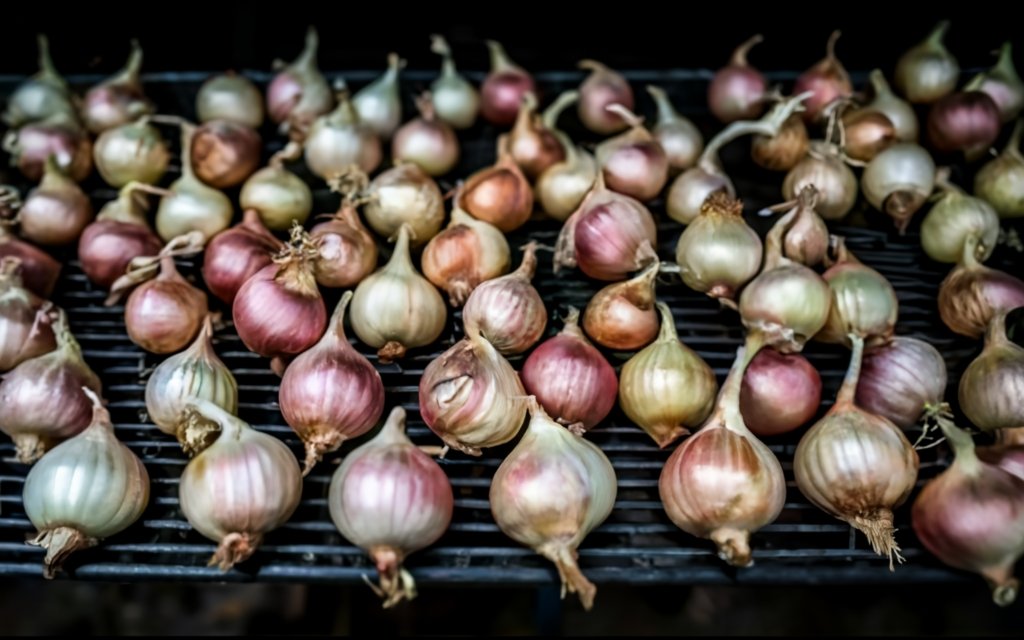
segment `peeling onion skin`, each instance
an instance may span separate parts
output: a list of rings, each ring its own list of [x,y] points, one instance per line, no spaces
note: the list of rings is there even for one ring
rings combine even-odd
[[[438,464],[412,443],[405,434],[406,414],[403,408],[395,406],[380,432],[371,440],[349,453],[331,479],[328,501],[332,521],[345,538],[368,552],[380,576],[379,586],[370,586],[384,601],[383,608],[390,608],[404,599],[410,600],[416,597],[416,586],[411,574],[402,567],[403,560],[410,554],[436,542],[449,527],[453,511],[454,497],[450,482]]]
[[[947,384],[947,369],[943,357],[935,347],[920,339],[904,336],[896,336],[889,342],[866,350],[856,393],[856,403],[868,411],[885,417],[901,428],[907,429],[918,423],[926,409],[931,406],[938,406],[943,400]]]
[[[1020,402],[1024,395],[1024,349],[1009,339],[1006,334],[1006,312],[999,312],[992,319],[985,337],[985,345],[980,355],[968,365],[960,379],[958,393],[961,410],[974,425],[987,432],[1024,426],[1024,403]]]
[[[533,396],[528,396],[530,421],[521,440],[498,468],[492,480],[489,495],[492,514],[500,529],[511,538],[533,549],[556,565],[562,582],[562,593],[578,593],[584,609],[591,610],[597,589],[582,573],[577,564],[577,548],[588,534],[611,515],[617,493],[617,481],[615,471],[605,454],[595,445],[551,420]]]

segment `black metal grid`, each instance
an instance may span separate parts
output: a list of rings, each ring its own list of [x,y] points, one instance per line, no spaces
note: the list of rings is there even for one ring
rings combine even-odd
[[[152,480],[151,503],[139,522],[93,549],[75,554],[61,575],[88,580],[270,581],[355,583],[374,571],[362,551],[346,542],[332,525],[325,502],[329,480],[340,459],[365,437],[330,455],[305,479],[302,504],[288,523],[268,535],[256,555],[225,574],[206,564],[216,546],[191,529],[178,508],[178,479],[187,460],[176,443],[146,420],[143,396],[145,376],[161,359],[132,345],[123,328],[123,307],[102,307],[104,293],[93,288],[70,253],[54,300],[65,309],[88,362],[101,378],[119,437],[144,460]],[[607,421],[586,435],[607,453],[618,474],[619,494],[612,516],[586,539],[580,550],[580,566],[595,583],[745,583],[752,584],[959,581],[970,576],[945,568],[921,549],[910,527],[907,505],[896,512],[897,538],[908,561],[891,574],[887,560],[875,556],[860,534],[807,503],[792,481],[792,457],[801,431],[765,441],[781,461],[787,477],[788,499],[779,519],[752,536],[755,566],[738,570],[719,561],[710,542],[693,538],[674,527],[661,509],[656,480],[670,451],[661,451],[616,409]],[[407,565],[420,584],[554,584],[558,576],[548,562],[504,536],[492,521],[487,496],[490,478],[513,443],[472,458],[453,451],[442,463],[457,496],[452,527],[437,544],[408,558]],[[915,224],[905,237],[896,236],[887,220],[861,203],[842,226],[834,226],[861,260],[877,269],[893,283],[901,302],[898,333],[925,338],[944,352],[950,372],[950,399],[955,401],[955,382],[980,345],[952,334],[938,320],[935,303],[938,284],[950,267],[930,262],[920,249]],[[681,339],[710,363],[721,383],[743,338],[738,316],[675,280],[660,282],[658,296],[672,308]],[[277,379],[266,360],[248,352],[230,327],[216,336],[217,350],[239,381],[241,417],[259,429],[281,438],[299,455],[302,447],[277,410]],[[21,492],[27,467],[15,462],[13,444],[0,441],[0,576],[41,576],[42,550],[24,544],[33,529],[22,509]],[[418,445],[440,443],[418,417],[417,385],[424,366],[461,336],[457,312],[437,345],[413,351],[398,364],[379,365],[373,351],[355,341],[356,347],[378,366],[387,390],[387,407],[400,403],[409,413],[409,434]],[[630,72],[641,112],[654,113],[641,88],[649,81],[664,85],[682,112],[693,118],[708,138],[717,130],[703,106],[709,71],[655,72]],[[760,219],[752,212],[779,201],[782,175],[759,171],[747,161],[747,145],[741,142],[728,146],[724,158],[753,225],[763,233],[774,219]],[[553,316],[547,334],[559,331],[558,317],[570,304],[582,308],[600,285],[575,272],[552,275],[550,254],[543,252],[535,283]],[[194,94],[204,74],[146,76],[147,92],[165,112],[192,115]],[[848,351],[811,342],[804,352],[821,372],[824,384],[823,414],[830,406],[847,364]],[[464,157],[453,177],[460,178],[493,161],[495,132],[481,125],[461,135]],[[553,246],[559,225],[538,219],[509,237],[516,257],[528,237]],[[650,205],[659,221],[659,254],[670,261],[682,227],[666,218],[661,201]],[[537,77],[546,97],[579,81],[579,73],[550,73]],[[412,93],[430,84],[433,72],[405,72],[403,90],[410,113]],[[919,486],[942,469],[940,452],[923,451]],[[1011,271],[1021,266],[1020,255],[1002,246],[989,263]],[[316,212],[334,211],[338,197],[315,185]],[[98,206],[115,195],[94,176],[87,185]],[[366,71],[344,75],[356,88],[378,74]],[[267,154],[281,145],[280,137],[265,127]],[[17,80],[0,77],[0,91],[8,93]],[[182,261],[183,273],[198,277],[196,265]],[[610,361],[618,368],[626,356],[609,352]],[[85,87],[96,78],[72,78],[73,83]],[[565,127],[575,136],[587,137],[571,123]],[[338,300],[339,292],[327,292],[328,306]],[[782,73],[773,79],[787,82],[794,74]],[[252,73],[252,78],[265,83],[268,74]],[[517,370],[524,357],[511,359]],[[383,261],[391,249],[382,245]]]

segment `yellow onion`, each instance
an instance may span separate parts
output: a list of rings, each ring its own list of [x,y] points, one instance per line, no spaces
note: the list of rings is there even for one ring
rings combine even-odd
[[[651,132],[661,145],[667,157],[670,173],[678,173],[695,165],[704,148],[703,138],[699,130],[692,121],[677,112],[663,89],[653,85],[647,85],[646,89],[656,103],[658,114],[658,120]]]
[[[447,41],[441,36],[435,34],[431,36],[431,51],[442,56],[441,74],[430,86],[431,92],[438,117],[457,129],[467,129],[473,125],[480,109],[480,95],[474,86],[458,73]]]
[[[93,147],[93,156],[96,169],[107,183],[117,189],[131,182],[154,184],[160,181],[167,169],[170,157],[166,141],[157,129],[143,118],[107,129],[99,135]]]
[[[689,434],[689,429],[702,423],[711,412],[718,388],[714,373],[708,364],[694,351],[678,339],[674,319],[668,306],[658,301],[657,307],[661,317],[660,331],[656,340],[628,360],[622,367],[619,380],[618,404],[628,418],[646,432],[663,449],[681,436]]]
[[[835,258],[826,263],[830,266],[822,276],[829,286],[832,300],[827,323],[815,337],[822,342],[849,344],[849,334],[856,334],[869,346],[886,343],[894,333],[898,312],[898,301],[893,287],[884,276],[861,262],[847,248],[843,237],[833,236],[835,243]]]
[[[990,203],[1002,218],[1015,218],[1024,217],[1024,158],[1020,150],[1021,135],[1024,130],[1024,120],[1019,120],[1015,126],[1006,147],[1001,154],[981,167],[975,176],[974,195]]]
[[[196,128],[192,125],[182,124],[182,149],[181,153],[182,175],[167,188],[172,194],[161,199],[156,215],[155,227],[162,240],[167,241],[193,231],[200,231],[206,240],[229,227],[234,212],[231,201],[224,193],[205,184],[196,176],[192,164],[191,147]]]
[[[402,104],[399,93],[399,78],[401,69],[405,67],[406,61],[395,53],[388,53],[388,69],[380,77],[358,91],[352,98],[352,103],[359,115],[360,120],[369,125],[381,139],[388,139],[395,133],[402,121]]]
[[[946,263],[957,263],[963,254],[964,245],[972,235],[978,239],[976,256],[979,261],[987,260],[994,250],[999,237],[999,218],[994,208],[982,199],[970,196],[947,180],[947,174],[943,172],[936,184],[943,193],[923,219],[920,232],[922,247],[927,255],[934,260]]]
[[[377,175],[370,183],[366,193],[366,203],[363,212],[369,226],[379,235],[385,238],[395,237],[403,223],[409,225],[410,239],[414,246],[422,246],[438,233],[444,220],[445,211],[442,193],[436,182],[414,163],[401,163]]]
[[[999,312],[992,318],[985,337],[985,345],[981,354],[971,362],[960,379],[958,395],[961,408],[964,414],[976,426],[985,431],[1019,427],[1024,425],[1024,407],[1020,401],[1024,394],[1024,349],[1007,338],[1006,331],[1006,312]]]
[[[291,152],[286,148],[272,157],[267,166],[251,175],[243,184],[238,200],[244,210],[253,209],[258,212],[263,223],[270,230],[282,231],[290,229],[294,223],[303,224],[312,212],[312,193],[308,185],[299,177],[284,167],[284,162]]]
[[[775,136],[760,135],[754,135],[751,145],[751,155],[754,162],[764,168],[775,171],[788,171],[805,157],[809,149],[809,135],[801,115],[795,114],[789,117]]]
[[[897,140],[904,142],[916,142],[918,138],[919,127],[916,113],[911,105],[893,93],[881,70],[875,68],[869,75],[869,80],[873,93],[873,99],[864,106],[861,110],[879,113],[885,115],[894,127]]]
[[[535,179],[553,165],[565,159],[566,151],[560,140],[537,113],[537,99],[533,92],[525,92],[516,120],[508,139],[508,147],[509,153],[526,176]],[[562,94],[558,100],[575,101],[576,94]]]
[[[494,165],[477,171],[467,179],[461,193],[461,197],[457,204],[474,217],[492,224],[504,232],[510,232],[522,226],[529,218],[533,210],[533,192],[524,174],[511,154],[508,135],[501,135],[497,142],[498,158]]]
[[[867,162],[871,160],[882,151],[898,141],[896,129],[889,117],[881,112],[864,108],[861,108],[846,112],[840,121],[843,128],[843,149],[847,156],[858,161]]]
[[[583,326],[587,334],[597,343],[608,348],[618,350],[639,350],[657,337],[659,324],[655,304],[655,286],[660,264],[655,260],[633,279],[606,286],[596,293],[588,303],[583,315]]]
[[[955,89],[960,73],[960,69],[955,57],[944,47],[943,40],[950,24],[947,19],[938,24],[926,38],[903,54],[897,62],[895,70],[895,83],[897,87],[910,102],[916,104],[925,104],[935,102]]]
[[[379,137],[370,125],[362,121],[346,90],[338,94],[338,105],[334,110],[317,118],[313,123],[304,141],[304,159],[311,172],[323,179],[329,179],[335,174],[343,172],[349,165],[356,164],[364,172],[371,173],[379,167],[382,157],[382,145]]]
[[[48,37],[39,33],[36,37],[38,52],[38,72],[17,86],[7,99],[7,107],[2,120],[12,128],[19,128],[26,124],[42,120],[57,113],[74,116],[76,110],[70,87],[54,66],[49,50]]]
[[[803,188],[812,184],[819,192],[816,210],[824,220],[838,220],[846,216],[856,203],[857,195],[857,180],[853,172],[842,159],[840,151],[836,145],[816,139],[810,143],[810,149],[807,155],[788,172],[783,182],[782,191],[783,197],[789,200],[795,199]]]
[[[571,90],[562,93],[544,112],[542,118],[544,127],[557,138],[564,152],[564,159],[551,165],[536,178],[534,192],[536,200],[544,211],[552,218],[563,221],[576,211],[592,188],[599,172],[596,160],[590,152],[574,143],[568,136],[557,128],[557,120],[564,109],[578,99],[578,92]]]
[[[204,123],[215,121],[232,122],[254,130],[260,128],[264,120],[263,96],[253,82],[243,75],[228,71],[229,72],[209,77],[199,88],[196,99],[196,111],[199,122]]]
[[[874,207],[892,217],[900,234],[904,232],[912,216],[927,200],[934,188],[936,168],[930,154],[915,143],[898,143],[879,153],[866,167],[861,178],[861,188],[868,202]]]
[[[423,251],[421,262],[424,276],[434,284],[448,293],[451,304],[455,307],[462,306],[473,290],[481,283],[507,273],[510,266],[510,250],[507,240],[498,228],[486,222],[474,218],[456,205],[452,211],[451,219],[446,229],[432,238]]]
[[[810,267],[820,264],[827,254],[829,239],[828,229],[823,219],[816,211],[818,192],[814,185],[807,185],[801,189],[794,204],[797,210],[796,216],[785,233],[783,243],[783,253],[786,258]]]
[[[979,239],[970,235],[964,244],[964,250],[959,263],[947,276],[940,285],[938,296],[938,306],[941,319],[953,332],[976,339],[981,336],[997,314],[1024,306],[1024,281],[1011,274],[984,266],[977,260]]]

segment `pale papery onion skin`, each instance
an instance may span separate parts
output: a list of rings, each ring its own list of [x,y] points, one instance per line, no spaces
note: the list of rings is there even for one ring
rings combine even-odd
[[[460,155],[460,147],[459,142],[451,126],[436,116],[431,98],[428,96],[424,99],[430,106],[421,106],[421,116],[403,125],[396,131],[392,141],[392,159],[413,162],[419,165],[430,176],[440,176],[449,173],[458,163]]]
[[[405,410],[395,406],[381,431],[371,440],[348,454],[331,479],[328,501],[332,521],[346,539],[369,553],[380,576],[380,586],[374,590],[384,599],[383,607],[388,608],[405,599],[416,597],[415,582],[401,564],[409,554],[433,544],[449,527],[453,512],[454,497],[450,482],[440,466],[413,444],[405,434]]]
[[[816,415],[821,403],[822,382],[819,373],[805,357],[799,354],[784,354],[770,348],[765,348],[753,359],[743,378],[740,400],[740,406],[744,421],[752,433],[762,437],[778,435],[792,431],[805,425]]]
[[[846,216],[856,203],[858,193],[856,177],[851,169],[837,156],[835,147],[816,141],[811,141],[811,152],[792,168],[784,179],[782,190],[783,197],[789,200],[794,199],[807,186],[812,185],[820,192],[816,210],[824,220],[837,220]]]
[[[928,406],[941,404],[947,385],[947,371],[944,358],[934,346],[920,339],[906,336],[896,336],[889,342],[865,351],[856,397],[857,404],[868,411],[885,417],[901,428],[909,428],[919,421]]]
[[[442,37],[435,34],[431,36],[432,40],[432,51],[443,57],[441,74],[430,86],[438,116],[456,129],[467,129],[473,125],[480,110],[480,95],[474,86],[458,73],[447,42]]]
[[[196,113],[200,123],[223,120],[237,123],[253,129],[259,129],[264,120],[264,111],[263,98],[258,88],[247,77],[229,71],[229,72],[212,76],[205,81],[198,91],[196,101]]]
[[[922,147],[913,143],[897,143],[882,151],[869,162],[861,177],[861,189],[867,201],[875,208],[892,217],[898,231],[903,234],[913,215],[923,206],[934,189],[936,178],[936,167],[932,156]]]
[[[45,354],[56,348],[55,337],[51,328],[52,321],[51,316],[52,304],[42,300],[23,286],[20,271],[20,265],[15,258],[2,258],[0,262],[0,374],[13,368],[25,360]]]
[[[152,125],[140,120],[108,129],[98,136],[92,151],[97,171],[108,184],[116,188],[120,188],[134,181],[155,185],[163,177],[168,167],[170,156],[167,145],[159,131]]]
[[[263,222],[269,229],[279,231],[290,229],[295,223],[304,224],[313,210],[312,192],[306,182],[289,170],[271,160],[271,164],[253,174],[245,181],[239,196],[239,202],[243,209],[254,209],[258,211]]]
[[[747,54],[750,48],[762,41],[762,36],[756,35],[740,45],[735,51],[728,65],[717,71],[708,88],[708,102],[710,110],[717,119],[724,123],[757,118],[765,108],[764,97],[767,91],[767,81],[761,73],[747,63]]]
[[[310,129],[304,141],[304,156],[307,167],[316,175],[328,181],[335,173],[342,173],[352,164],[358,165],[361,170],[367,173],[375,171],[381,163],[383,150],[380,137],[368,124],[361,121],[357,112],[347,94],[341,93],[337,107],[333,111],[316,119]]]
[[[687,226],[677,242],[675,253],[683,282],[692,289],[715,298],[732,299],[743,286],[755,276],[760,269],[763,255],[763,244],[756,232],[747,225],[742,216],[742,203],[723,192],[714,192],[702,206],[700,216]]]
[[[617,481],[614,469],[605,455],[596,445],[572,433],[549,418],[531,395],[529,402],[531,418],[523,437],[499,467],[492,479],[489,496],[492,514],[500,529],[511,538],[532,548],[557,566],[562,581],[563,597],[566,590],[578,594],[585,609],[592,609],[596,588],[581,572],[576,562],[577,548],[586,536],[611,514],[617,493]]]
[[[962,375],[959,383],[958,396],[962,412],[978,428],[989,432],[1002,429],[1024,426],[1024,405],[1019,401],[1024,395],[1024,349],[1009,339],[1006,334],[1006,312],[1000,312],[993,316],[985,337],[985,346],[980,355],[970,363]]]
[[[411,241],[414,246],[422,246],[439,232],[445,217],[445,210],[443,196],[437,183],[417,165],[412,163],[402,163],[380,173],[371,182],[367,193],[369,200],[362,211],[367,223],[380,237],[388,239],[396,235],[403,223],[410,224]]]
[[[837,239],[837,256],[834,262],[823,275],[833,295],[827,323],[815,337],[822,342],[849,344],[849,334],[856,334],[870,346],[887,342],[894,333],[898,315],[899,303],[893,286],[882,274],[862,263],[847,249],[843,240]]]
[[[994,208],[982,199],[968,195],[956,187],[948,187],[942,197],[932,207],[923,220],[920,232],[922,247],[927,255],[934,260],[946,263],[957,263],[962,256],[967,237],[974,236],[979,238],[977,258],[981,261],[987,260],[991,255],[998,241],[1000,229],[1000,220]]]
[[[33,467],[26,476],[22,497],[26,514],[39,533],[28,543],[46,548],[43,573],[46,578],[52,578],[63,562],[74,551],[96,545],[100,540],[119,533],[137,520],[148,505],[150,489],[149,476],[141,460],[115,436],[109,413],[104,409],[98,396],[93,395],[93,414],[90,425],[78,435],[58,445]]]
[[[588,303],[584,311],[582,324],[588,336],[606,348],[624,351],[640,349],[655,339],[659,331],[658,313],[655,308],[655,281],[659,268],[659,263],[653,261],[645,270],[632,279],[606,286],[597,292]]]
[[[388,68],[381,76],[355,93],[352,98],[352,103],[359,115],[360,120],[368,125],[383,140],[390,138],[397,130],[402,121],[402,103],[399,93],[399,78],[401,70],[407,63],[397,54],[393,52],[388,55]]]
[[[884,114],[895,127],[898,140],[905,142],[916,142],[918,138],[919,127],[916,113],[911,105],[894,94],[891,89],[882,71],[874,68],[869,75],[869,80],[874,92],[874,96],[871,102],[865,105],[864,109]]]
[[[1017,121],[1006,147],[1000,155],[982,166],[975,175],[974,188],[974,195],[987,201],[995,208],[1001,218],[1019,218],[1024,216],[1024,156],[1021,155],[1020,148],[1021,137],[1024,132],[1024,121]]]
[[[182,512],[191,526],[204,536],[219,544],[209,564],[218,566],[222,572],[249,558],[260,544],[265,534],[285,523],[297,508],[301,498],[302,482],[301,471],[295,457],[284,443],[272,436],[259,432],[240,420],[208,402],[198,400],[193,403],[193,410],[198,417],[217,422],[221,429],[220,436],[207,448],[194,457],[184,469],[179,486],[179,499]]]
[[[199,332],[208,309],[208,301],[206,293],[198,289],[182,277],[175,267],[173,258],[165,257],[160,260],[160,271],[156,278],[142,283],[130,293],[125,303],[125,326],[131,341],[152,354],[166,354],[178,352],[191,343]]]
[[[950,25],[949,20],[944,20],[935,27],[929,36],[903,54],[896,63],[894,78],[896,86],[909,101],[914,104],[933,103],[955,89],[960,72],[958,62],[945,47],[942,41]]]

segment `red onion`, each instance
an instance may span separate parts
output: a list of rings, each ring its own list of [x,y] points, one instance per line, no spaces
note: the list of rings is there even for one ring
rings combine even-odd
[[[945,394],[947,382],[947,372],[944,359],[935,347],[920,339],[898,335],[888,343],[869,349],[865,353],[856,393],[856,403],[866,410],[885,417],[901,428],[909,428],[918,422],[925,410],[941,403]]]
[[[536,179],[549,168],[565,159],[566,151],[558,137],[537,113],[537,101],[533,92],[526,92],[523,97],[514,126],[509,135],[509,153],[525,174],[532,179]],[[573,94],[561,94],[558,100],[567,102],[576,98]],[[554,106],[560,112],[562,105]]]
[[[708,95],[708,104],[713,115],[722,122],[727,123],[739,120],[750,120],[758,117],[764,109],[767,81],[761,73],[748,64],[747,55],[751,48],[763,41],[763,37],[759,34],[752,37],[737,47],[732,56],[728,65],[717,71],[709,86]]]
[[[0,430],[10,436],[16,445],[18,461],[25,463],[34,462],[55,444],[80,432],[89,425],[92,415],[92,403],[82,390],[85,386],[100,395],[101,381],[83,360],[79,345],[70,331],[65,311],[58,309],[52,328],[56,338],[56,350],[25,361],[3,376],[0,386]]]
[[[968,160],[973,160],[978,158],[989,149],[999,135],[1001,124],[999,108],[988,94],[968,87],[966,90],[945,96],[933,105],[928,115],[927,126],[929,138],[936,149],[946,152],[953,151],[964,151]]]
[[[301,139],[317,117],[331,111],[334,105],[334,97],[326,80],[317,67],[318,33],[311,25],[306,32],[304,49],[292,63],[279,71],[270,83],[266,92],[267,111],[273,121],[280,124],[283,129],[291,131],[292,136]]]
[[[1013,438],[1019,438],[1019,435],[1013,434],[1007,438],[1002,437],[1009,432],[1019,432],[1022,428],[1002,429],[997,432],[997,444],[985,447],[979,447],[976,451],[979,458],[985,462],[994,465],[1007,472],[1019,478],[1024,480],[1024,447],[1018,442],[1014,442]]]
[[[594,60],[587,59],[579,62],[577,67],[592,72],[579,87],[578,113],[581,121],[588,129],[601,135],[608,135],[623,130],[629,123],[607,109],[609,105],[618,104],[630,112],[635,108],[634,96],[628,81],[619,73]]]
[[[608,111],[619,115],[630,127],[628,131],[601,143],[595,150],[595,155],[609,188],[642,201],[650,201],[660,193],[667,181],[669,165],[667,156],[659,141],[643,125],[643,120],[621,105],[614,104],[607,107]]]
[[[139,75],[143,58],[143,52],[137,40],[132,40],[130,56],[123,69],[116,74],[90,89],[85,95],[82,108],[82,116],[85,124],[92,133],[99,134],[106,130],[132,121],[143,115],[153,112],[154,106],[144,95]]]
[[[16,258],[7,257],[0,259],[0,373],[10,370],[25,360],[39,356],[52,351],[55,347],[55,339],[50,324],[50,314],[51,304],[41,300],[23,286],[19,270],[21,265]]]
[[[52,156],[47,162],[44,176],[39,185],[29,193],[19,213],[20,231],[25,238],[33,242],[49,246],[66,245],[76,241],[94,216],[89,198],[75,182],[64,174]]]
[[[402,407],[395,407],[380,432],[371,440],[349,453],[332,477],[328,497],[328,505],[332,520],[346,539],[367,551],[379,573],[380,585],[371,587],[384,601],[385,609],[416,595],[415,581],[401,565],[409,554],[432,544],[447,530],[452,517],[454,498],[449,480],[438,464],[411,442],[405,434],[406,413]]]
[[[247,280],[238,292],[233,302],[232,313],[238,335],[247,348],[260,355],[273,358],[272,368],[281,375],[284,370],[284,358],[304,352],[311,347],[323,336],[327,322],[325,305],[316,284],[314,273],[314,264],[317,254],[316,248],[300,226],[293,229],[291,243],[274,258],[274,263],[263,268]]]
[[[77,182],[86,178],[92,170],[92,141],[73,116],[59,111],[46,119],[27,124],[19,129],[8,131],[3,140],[3,148],[10,153],[13,160],[24,176],[34,182],[41,180],[48,157],[54,156],[58,166]]]
[[[378,254],[376,239],[366,228],[361,221],[354,202],[346,194],[337,213],[329,215],[329,219],[314,226],[310,234],[318,247],[318,254],[314,267],[317,283],[324,287],[343,288],[355,286],[375,270],[377,264]]]
[[[993,318],[1001,312],[1024,306],[1024,281],[1008,273],[986,267],[976,259],[979,239],[971,235],[964,244],[963,255],[960,262],[947,276],[940,285],[938,297],[939,314],[946,326],[956,333],[976,339],[983,334]]]
[[[481,113],[485,119],[496,126],[507,127],[513,124],[525,93],[536,90],[534,81],[530,74],[510,60],[502,45],[496,41],[488,40],[487,44],[490,51],[491,69],[481,88]]]
[[[508,135],[502,135],[497,139],[498,158],[494,165],[477,171],[466,180],[457,205],[474,217],[492,224],[505,232],[512,231],[522,226],[529,218],[533,211],[533,191],[525,176],[510,153]]]
[[[642,348],[657,337],[659,328],[658,314],[655,308],[655,281],[659,268],[659,263],[654,261],[634,278],[606,286],[596,293],[588,303],[583,315],[583,326],[587,334],[597,343],[610,349],[628,351]]]
[[[195,131],[191,145],[191,163],[196,176],[208,185],[220,189],[237,186],[253,174],[259,166],[262,147],[261,137],[257,131],[245,125],[227,120],[212,120],[203,123]]]
[[[17,258],[21,264],[21,277],[26,288],[43,298],[50,298],[60,274],[62,265],[47,253],[29,243],[23,241],[9,231],[7,222],[0,218],[0,259],[9,258]]]
[[[273,257],[284,245],[262,224],[258,211],[248,208],[243,215],[243,220],[233,227],[217,234],[208,244],[205,251],[202,272],[204,281],[211,293],[226,303],[232,304],[239,290],[249,278],[273,262]]]
[[[474,289],[467,299],[462,312],[462,319],[467,332],[478,332],[485,338],[503,355],[512,355],[522,353],[534,345],[542,337],[547,325],[548,315],[543,301],[531,282],[537,266],[536,250],[538,245],[534,240],[525,246],[522,262],[519,267],[510,274],[482,283]]]
[[[599,172],[595,185],[578,209],[566,222],[558,237],[554,260],[554,269],[556,273],[562,268],[579,266],[580,270],[590,277],[601,280],[613,281],[625,279],[628,274],[656,261],[657,231],[653,216],[643,204],[630,196],[614,192],[606,187],[603,174]]]
[[[136,182],[130,182],[121,189],[117,198],[104,206],[95,220],[84,229],[78,243],[78,256],[82,269],[90,280],[103,289],[109,289],[118,278],[124,275],[131,261],[138,257],[156,255],[164,245],[149,225],[146,216],[148,205],[145,199],[145,193],[168,195],[167,191]]]
[[[1012,43],[1007,40],[998,51],[998,61],[992,68],[982,73],[967,85],[974,86],[977,82],[977,89],[989,95],[999,108],[1002,123],[1007,123],[1016,119],[1024,107],[1024,83],[1018,74],[1013,62]]]
[[[794,94],[800,94],[809,91],[813,94],[805,101],[804,119],[809,122],[817,120],[823,114],[824,108],[837,99],[851,96],[854,91],[848,74],[843,65],[835,55],[835,45],[842,32],[836,30],[829,37],[826,57],[817,63],[798,77],[794,87]]]
[[[809,422],[817,412],[821,402],[822,383],[818,371],[805,357],[797,353],[783,354],[773,348],[763,348],[752,360],[743,377],[740,401],[740,407],[743,419],[750,431],[761,437],[778,435],[795,430]]]
[[[173,258],[165,256],[159,260],[159,273],[156,278],[143,283],[132,291],[125,304],[125,323],[128,335],[133,342],[151,353],[162,354],[174,353],[183,349],[193,341],[201,328],[203,320],[208,311],[207,295],[184,279],[177,270]],[[112,286],[112,294],[116,295],[121,288],[121,278]],[[131,279],[134,274],[130,267],[124,279]]]
[[[431,94],[426,92],[416,98],[416,104],[421,116],[408,122],[396,131],[392,143],[392,159],[417,163],[430,176],[440,176],[449,173],[458,163],[460,153],[458,140],[451,126],[436,116]]]
[[[559,334],[547,340],[534,350],[524,363],[520,375],[527,393],[534,395],[547,414],[576,434],[581,434],[597,425],[609,414],[614,405],[618,387],[615,371],[600,352],[587,339],[578,325],[579,311],[571,306],[563,328]]]
[[[913,505],[912,520],[914,531],[925,547],[947,565],[979,574],[990,583],[994,603],[1008,607],[1016,598],[1020,583],[1013,575],[1014,565],[1024,554],[1024,480],[978,457],[970,435],[956,427],[950,419],[939,419],[939,425],[955,452],[955,459],[949,468],[925,486]]]
[[[304,475],[328,452],[336,451],[345,441],[360,436],[375,426],[384,409],[384,387],[379,374],[370,362],[352,347],[344,333],[344,314],[352,296],[352,291],[346,291],[335,309],[327,331],[317,344],[296,358],[285,371],[280,384],[279,405],[285,420],[305,443],[306,453]]]

